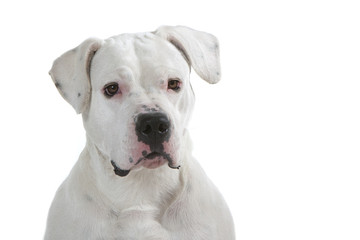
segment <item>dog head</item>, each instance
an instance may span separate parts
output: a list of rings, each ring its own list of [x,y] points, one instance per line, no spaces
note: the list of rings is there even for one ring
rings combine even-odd
[[[210,83],[217,83],[220,79],[219,49],[217,40],[213,35],[181,26],[175,27],[164,26],[151,33],[123,34],[104,40],[93,38],[87,40],[74,49],[67,52],[54,61],[50,74],[57,88],[63,97],[73,106],[77,113],[81,113],[88,138],[97,148],[107,160],[107,164],[112,164],[117,175],[125,176],[133,169],[144,167],[151,168],[156,168],[166,163],[172,168],[180,168],[183,144],[181,140],[189,120],[194,102],[194,97],[189,79],[191,66],[200,77]]]

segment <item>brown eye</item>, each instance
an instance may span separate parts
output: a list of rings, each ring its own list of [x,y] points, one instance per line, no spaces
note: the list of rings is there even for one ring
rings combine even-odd
[[[104,92],[104,93],[107,97],[111,97],[118,93],[119,89],[119,87],[117,83],[112,83],[105,85]]]
[[[168,89],[170,89],[174,91],[178,91],[180,90],[180,86],[181,84],[179,80],[177,79],[169,79],[168,84]]]

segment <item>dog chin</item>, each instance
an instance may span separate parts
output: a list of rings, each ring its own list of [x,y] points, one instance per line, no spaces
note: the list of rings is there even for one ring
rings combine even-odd
[[[143,160],[141,165],[144,167],[148,168],[149,169],[154,169],[159,167],[165,164],[167,161],[164,157],[160,156],[158,156],[152,159],[145,159]]]

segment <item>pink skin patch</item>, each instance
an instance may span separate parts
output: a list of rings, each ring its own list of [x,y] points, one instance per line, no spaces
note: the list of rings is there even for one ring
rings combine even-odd
[[[165,142],[163,143],[164,151],[160,153],[155,152],[151,152],[150,149],[149,145],[139,142],[136,144],[138,145],[135,151],[132,152],[132,157],[130,158],[136,168],[142,166],[147,168],[152,169],[159,167],[167,163],[170,167],[174,168],[178,168],[174,157],[174,153],[173,144],[171,144],[171,139],[169,142]]]
[[[160,156],[158,157],[157,157],[153,159],[145,159],[143,162],[142,166],[147,167],[145,168],[153,169],[159,167],[163,165],[168,161],[166,160],[161,156]]]

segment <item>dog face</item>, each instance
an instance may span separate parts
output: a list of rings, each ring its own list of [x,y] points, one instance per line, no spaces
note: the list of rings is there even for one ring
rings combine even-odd
[[[189,118],[193,103],[193,99],[189,79],[189,67],[186,61],[179,51],[167,41],[151,33],[132,35],[122,35],[106,40],[92,59],[90,75],[92,89],[90,107],[84,118],[84,125],[88,135],[97,146],[110,160],[112,164],[123,170],[128,170],[142,166],[153,168],[157,167],[167,162],[172,167],[177,167],[181,145],[180,140]]]
[[[220,78],[218,43],[215,37],[209,34],[182,27],[162,27],[153,33],[124,34],[104,40],[96,39],[88,39],[78,47],[66,53],[56,60],[50,73],[56,86],[62,95],[75,109],[79,113],[83,114],[84,125],[88,137],[112,166],[116,174],[120,176],[125,176],[132,170],[144,167],[149,168],[156,168],[166,163],[172,168],[179,168],[181,164],[180,159],[183,146],[182,139],[193,108],[194,98],[189,79],[191,65],[202,79],[215,84]]]

